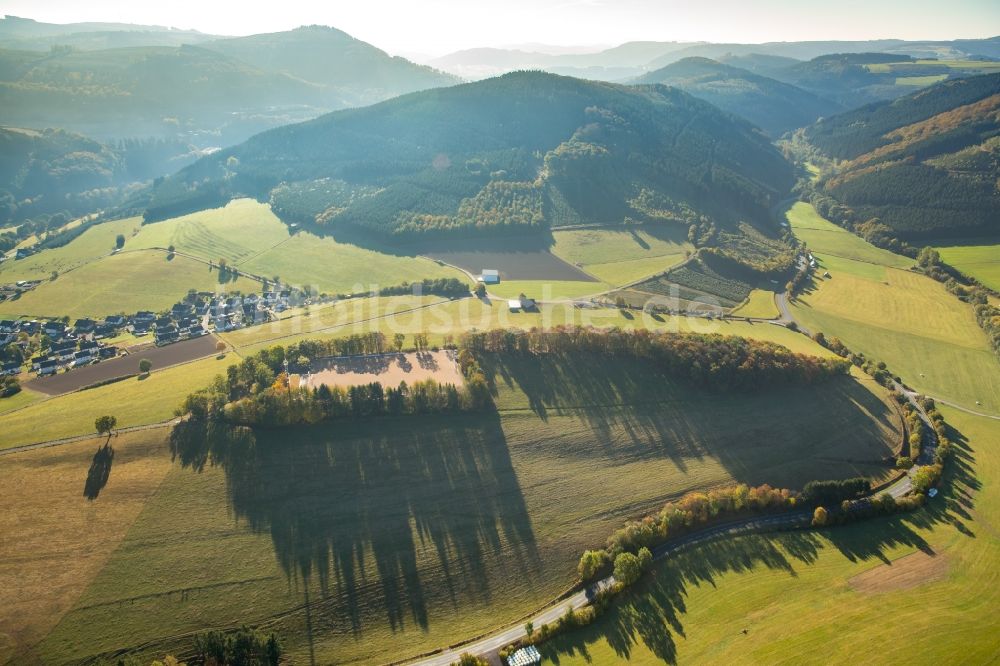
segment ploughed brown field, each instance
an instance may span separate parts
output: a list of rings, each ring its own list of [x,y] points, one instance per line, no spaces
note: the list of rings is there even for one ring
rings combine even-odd
[[[175,365],[206,357],[216,353],[217,338],[213,335],[206,335],[162,347],[151,346],[145,349],[133,350],[128,355],[77,368],[51,376],[34,378],[24,384],[26,388],[49,395],[58,395],[71,392],[101,382],[121,377],[139,374],[139,362],[143,359],[151,360],[153,372]]]

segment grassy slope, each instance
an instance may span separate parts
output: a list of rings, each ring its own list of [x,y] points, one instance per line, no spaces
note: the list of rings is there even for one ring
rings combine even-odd
[[[685,252],[693,249],[686,239],[686,231],[682,228],[675,229],[669,226],[657,227],[651,226],[632,230],[602,229],[559,230],[553,232],[555,243],[552,252],[569,263],[580,266],[603,281],[615,285],[622,285],[665,270],[683,259]]]
[[[41,657],[30,649],[55,626],[61,614],[70,609],[112,555],[148,499],[155,494],[172,464],[163,451],[163,430],[126,435],[112,440],[115,453],[109,480],[94,502],[86,499],[82,494],[96,448],[104,443],[104,437],[37,452],[14,454],[4,458],[0,468],[0,500],[5,508],[0,517],[0,533],[17,537],[0,539],[0,625],[0,661],[7,664],[17,651],[21,655],[17,663],[40,663]]]
[[[442,266],[425,258],[391,255],[335,241],[330,238],[320,238],[307,233],[299,233],[287,242],[241,265],[244,270],[267,276],[277,275],[293,284],[310,285],[328,293],[353,293],[357,291],[417,281],[426,278],[453,277],[465,281],[467,277],[459,271]]]
[[[560,664],[627,662],[639,664],[682,663],[818,663],[870,661],[881,663],[989,663],[997,659],[1000,604],[996,563],[1000,555],[1000,458],[993,443],[1000,437],[1000,423],[941,407],[962,446],[948,473],[949,489],[926,510],[911,515],[877,520],[818,533],[746,537],[697,548],[658,567],[657,574],[596,625],[546,647],[546,653]],[[973,338],[967,319],[951,309],[953,298],[929,280],[907,275],[908,280],[897,283],[898,271],[883,269],[888,286],[857,262],[847,261],[796,308],[796,316],[842,336],[851,347],[876,349],[906,379],[935,392],[996,394],[997,361],[990,355],[962,348],[960,340]],[[875,319],[890,317],[903,331],[860,325],[845,314],[844,303],[861,295],[868,307],[889,308],[889,313],[869,312]],[[879,592],[856,588],[861,573],[886,581],[893,575],[897,580]],[[923,572],[908,570],[915,558],[901,559],[920,551],[936,556]],[[869,658],[857,649],[862,643],[880,646]],[[839,251],[851,241],[829,234]],[[919,379],[919,369],[931,365],[936,370]],[[827,263],[821,243],[809,243]],[[828,304],[835,313],[820,312]]]
[[[732,314],[746,317],[766,319],[776,319],[781,315],[775,303],[775,296],[774,292],[760,289],[754,289],[751,293],[747,302],[733,310]]]
[[[982,244],[958,245],[943,245],[937,247],[943,260],[966,274],[975,278],[988,287],[1000,291],[1000,244],[987,242]]]
[[[22,408],[35,403],[45,398],[44,394],[25,389],[23,389],[16,394],[4,398],[0,398],[0,414],[5,413]]]
[[[22,295],[20,299],[0,303],[0,315],[27,315],[39,317],[102,317],[110,314],[135,312],[142,309],[157,310],[167,309],[185,295],[189,289],[250,292],[259,290],[259,284],[242,278],[220,286],[216,274],[205,265],[180,255],[168,261],[164,252],[144,250],[134,252],[125,252],[88,263],[52,281],[44,283]]]
[[[813,237],[809,245],[820,261],[822,269],[831,271],[831,280],[820,279],[815,290],[800,298],[794,307],[794,316],[811,330],[822,330],[826,335],[839,337],[851,347],[884,361],[910,384],[919,390],[973,407],[979,402],[989,410],[1000,414],[1000,374],[996,359],[976,323],[971,309],[946,292],[942,285],[921,275],[896,268],[827,256],[823,252],[830,251],[845,256],[873,258],[883,253],[845,231],[830,224],[831,229]],[[803,216],[790,215],[790,220],[797,233]],[[806,230],[807,235],[817,226],[814,220],[808,220]],[[891,266],[902,262],[896,259],[887,262]]]
[[[503,301],[488,306],[475,299],[442,302],[436,297],[394,297],[390,298],[356,299],[322,307],[313,307],[308,314],[224,334],[223,339],[244,354],[275,344],[287,344],[305,338],[321,339],[379,330],[389,336],[402,331],[407,337],[406,344],[412,344],[412,333],[429,332],[432,343],[440,344],[446,335],[456,335],[471,328],[480,329],[503,326],[531,327],[576,324],[740,335],[777,342],[801,353],[829,354],[806,337],[778,326],[670,317],[658,321],[639,312],[630,320],[617,310],[579,310],[566,306],[543,307],[541,312],[511,314]],[[170,417],[174,409],[191,389],[204,385],[232,359],[225,361],[207,359],[153,373],[147,381],[132,380],[54,398],[0,416],[0,448],[92,432],[93,418],[111,407],[123,426],[157,422]],[[60,413],[60,419],[45,418],[51,413]]]
[[[779,326],[683,317],[655,317],[643,312],[624,312],[614,309],[577,309],[568,304],[541,306],[538,312],[510,313],[504,300],[487,304],[472,298],[444,302],[434,297],[392,297],[383,298],[355,299],[311,309],[308,315],[223,334],[223,339],[229,344],[248,352],[270,344],[285,344],[304,338],[322,339],[379,330],[389,336],[399,332],[408,336],[417,332],[429,332],[432,343],[440,343],[446,335],[456,335],[465,330],[504,327],[526,328],[576,324],[601,327],[642,328],[657,330],[738,335],[776,342],[798,352],[821,355],[830,353],[805,337]]]
[[[94,419],[101,414],[110,413],[117,417],[119,427],[124,427],[158,422],[171,418],[174,410],[193,389],[206,385],[217,373],[224,373],[232,355],[225,360],[210,358],[153,372],[145,379],[133,378],[105,386],[48,399],[4,415],[0,419],[0,449],[52,439],[94,432]]]
[[[460,273],[425,259],[387,254],[304,233],[289,236],[288,227],[274,215],[268,206],[249,199],[239,199],[222,208],[209,210],[145,226],[136,241],[136,246],[163,247],[174,244],[178,251],[213,260],[222,258],[246,271],[271,278],[276,275],[293,284],[309,285],[330,293],[349,293],[373,284],[384,286],[426,278],[447,277],[462,277]]]
[[[786,217],[794,230],[796,236],[806,243],[809,249],[822,251],[824,255],[828,255],[886,266],[904,268],[914,265],[912,260],[875,247],[840,227],[822,218],[809,203],[797,202],[786,212]]]
[[[166,248],[173,243],[177,251],[194,255],[207,260],[223,259],[232,264],[239,264],[288,239],[289,235],[287,228],[272,214],[267,206],[250,199],[235,200],[223,208],[210,209],[160,222],[145,225],[138,236],[127,247],[155,247]]]
[[[45,660],[58,661],[66,654],[82,655],[207,627],[273,618],[294,658],[307,659],[306,622],[310,622],[317,663],[379,662],[440,645],[512,619],[569,586],[580,550],[600,544],[609,530],[625,518],[687,490],[738,480],[798,486],[808,478],[884,470],[847,459],[874,460],[886,454],[894,413],[863,386],[848,378],[824,387],[742,395],[705,394],[674,383],[635,363],[609,364],[574,360],[507,361],[497,371],[499,418],[477,415],[323,427],[301,434],[283,433],[275,455],[262,462],[264,486],[243,476],[228,479],[220,466],[200,473],[175,467],[107,566],[40,648]],[[297,566],[284,571],[277,561],[298,562],[296,553],[324,552],[332,545],[335,564],[325,592],[314,572],[308,584]],[[234,520],[229,497],[239,497],[242,520]],[[294,608],[304,602],[307,588],[312,604],[309,617]]]
[[[922,512],[818,532],[749,537],[723,541],[692,550],[657,567],[656,573],[599,623],[547,647],[545,653],[562,666],[629,661],[634,664],[689,663],[760,663],[791,664],[862,663],[992,663],[997,657],[1000,616],[1000,575],[994,563],[1000,559],[1000,456],[992,445],[1000,436],[1000,423],[943,408],[946,418],[967,440],[950,477],[952,488]],[[859,574],[878,577],[896,574],[900,583],[877,592],[856,588]],[[905,570],[925,555],[920,550],[935,556],[924,576]],[[878,645],[874,652],[859,650],[860,645]]]
[[[0,281],[5,283],[28,279],[48,279],[53,271],[63,274],[86,263],[108,256],[115,247],[116,235],[121,234],[126,237],[126,249],[133,246],[127,241],[140,228],[141,218],[128,218],[97,225],[89,229],[68,244],[58,248],[49,249],[21,260],[10,260],[0,264]]]

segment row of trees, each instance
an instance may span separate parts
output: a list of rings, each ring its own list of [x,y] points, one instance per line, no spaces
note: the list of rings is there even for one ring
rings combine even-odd
[[[733,336],[710,334],[655,332],[645,330],[599,329],[576,326],[562,326],[549,329],[498,329],[463,334],[459,346],[473,353],[570,354],[589,353],[607,356],[647,359],[668,374],[690,381],[696,385],[727,390],[754,390],[769,386],[786,384],[807,384],[847,374],[850,363],[839,359],[825,359],[794,353],[782,346],[773,343]]]
[[[806,502],[816,504],[830,504],[856,498],[871,492],[871,483],[869,479],[861,477],[840,480],[817,480],[808,482],[804,487],[802,493],[802,499]]]
[[[425,279],[417,283],[402,282],[402,284],[383,288],[379,291],[379,295],[386,296],[420,294],[442,296],[452,298],[457,298],[468,296],[470,292],[467,284],[456,278],[450,277],[448,278]]]
[[[282,426],[320,423],[324,421],[347,418],[368,418],[409,414],[451,413],[484,408],[488,403],[488,395],[474,393],[463,387],[426,380],[408,385],[402,381],[398,387],[385,387],[379,382],[345,388],[323,385],[313,389],[306,388],[290,389],[287,385],[287,378],[282,373],[272,387],[252,396],[245,397],[224,406],[221,416],[228,423],[255,426]]]
[[[700,492],[688,493],[678,500],[666,503],[658,513],[649,515],[639,520],[629,521],[610,536],[604,549],[586,551],[581,557],[578,567],[580,578],[585,581],[593,580],[606,573],[611,563],[617,563],[619,556],[625,552],[637,557],[642,549],[652,548],[672,537],[686,532],[721,517],[733,517],[744,514],[778,511],[796,507],[799,500],[797,493],[787,489],[776,489],[766,484],[755,488],[740,483],[739,485]]]
[[[218,375],[210,386],[187,396],[178,412],[199,420],[224,421],[237,424],[275,426],[318,423],[326,420],[409,414],[443,413],[485,409],[492,403],[489,385],[478,363],[466,352],[460,356],[460,366],[466,381],[462,387],[427,380],[408,385],[403,381],[396,387],[387,387],[378,382],[345,388],[322,385],[316,388],[292,387],[284,368],[287,360],[289,369],[308,369],[312,362],[303,352],[340,350],[344,352],[372,346],[382,348],[386,342],[381,332],[322,342],[306,340],[287,347],[276,346],[262,350],[229,367],[225,376]]]

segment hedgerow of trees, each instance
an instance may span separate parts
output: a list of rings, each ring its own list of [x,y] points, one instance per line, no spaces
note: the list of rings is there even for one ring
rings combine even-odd
[[[564,354],[593,353],[613,358],[624,356],[649,360],[665,373],[687,380],[696,385],[725,390],[754,390],[767,386],[810,383],[846,374],[851,364],[841,359],[825,359],[794,353],[778,344],[733,336],[656,332],[645,330],[599,329],[575,326],[561,327],[546,329],[496,329],[480,332],[468,332],[461,337],[460,346],[473,352],[537,354]]]

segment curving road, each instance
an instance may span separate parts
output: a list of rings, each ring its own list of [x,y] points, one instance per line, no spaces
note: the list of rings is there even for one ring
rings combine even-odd
[[[483,638],[471,640],[431,655],[406,662],[415,666],[448,666],[458,661],[461,654],[466,653],[486,657],[524,636],[523,624],[530,619],[535,627],[556,622],[570,608],[576,610],[589,605],[597,593],[613,585],[615,580],[612,575],[582,589],[569,597],[554,602],[544,610],[511,626]],[[805,510],[731,521],[670,541],[653,549],[654,561],[661,561],[683,550],[719,538],[726,538],[745,534],[806,528],[811,525],[812,511]],[[871,495],[887,493],[898,499],[913,490],[909,474],[902,477],[890,486]],[[936,435],[930,427],[931,446],[925,446],[921,457],[922,465],[925,457],[932,461]],[[929,426],[930,420],[916,401],[915,396],[907,395]]]
[[[482,638],[473,639],[430,655],[407,662],[415,666],[448,666],[456,662],[463,652],[485,657],[524,636],[523,624],[530,619],[535,627],[556,622],[570,608],[576,610],[589,604],[596,594],[614,583],[614,577],[610,576],[584,588],[564,599],[556,600],[544,610],[522,620],[518,623]],[[770,516],[756,517],[728,522],[665,543],[653,550],[654,561],[663,560],[683,549],[718,538],[736,536],[746,533],[805,528],[811,524],[812,513],[808,511],[797,511]],[[932,423],[919,400],[920,394],[909,390],[899,383],[893,382],[894,389],[905,396],[926,426],[927,437],[917,462],[920,466],[933,463],[938,438]],[[915,467],[888,487],[871,494],[875,496],[887,493],[897,500],[913,491],[912,476]],[[794,322],[788,305],[787,293],[776,294],[776,301],[784,323]],[[802,333],[809,335],[808,331],[799,327]]]

